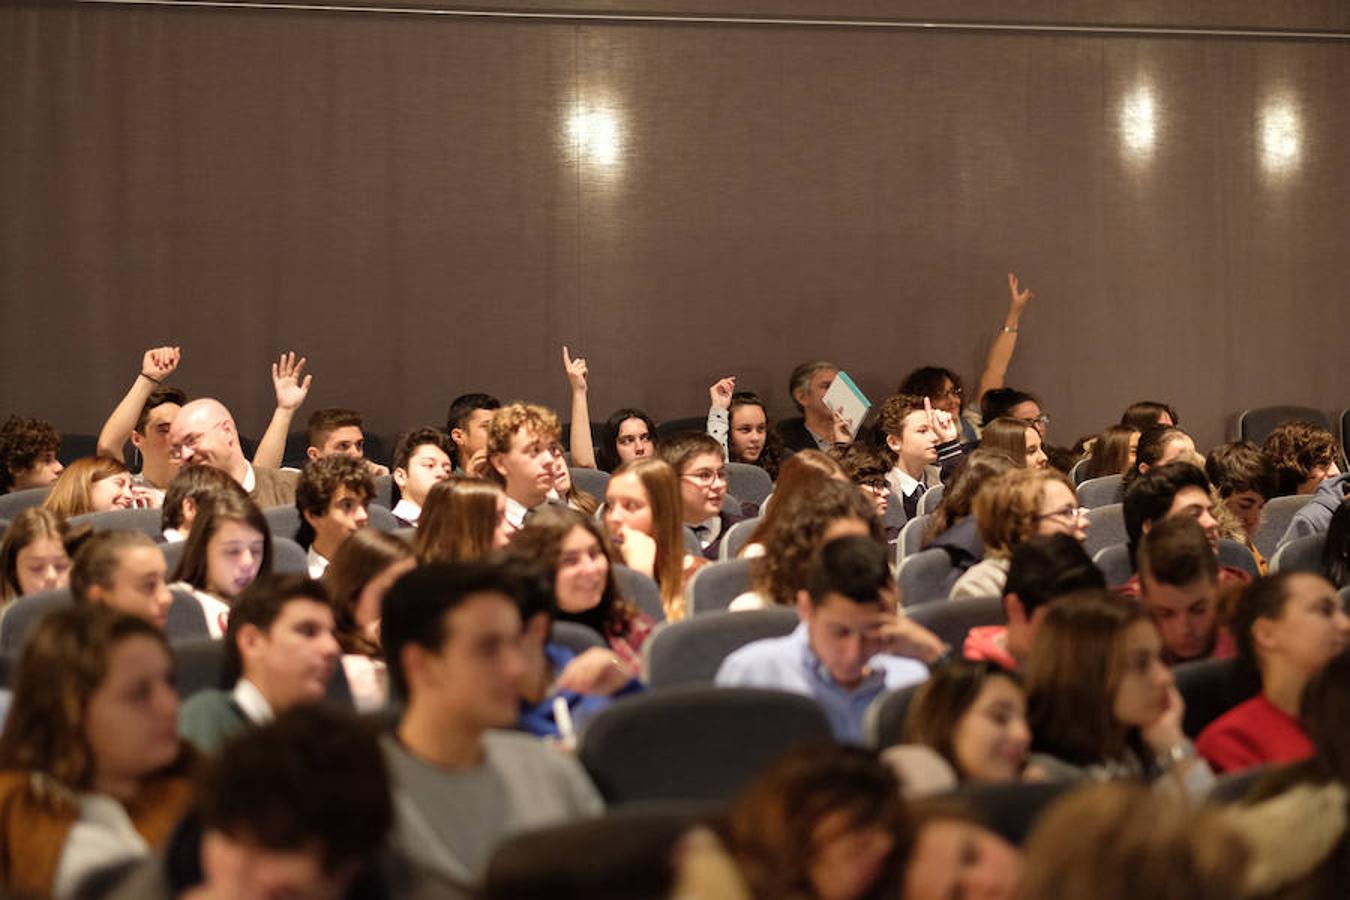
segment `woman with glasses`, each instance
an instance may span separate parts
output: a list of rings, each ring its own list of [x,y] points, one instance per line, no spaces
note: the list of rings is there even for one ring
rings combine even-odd
[[[676,621],[684,617],[684,590],[687,579],[708,560],[686,553],[682,523],[679,479],[669,464],[658,459],[639,459],[621,465],[608,482],[605,501],[604,523],[611,540],[622,556],[626,566],[654,579],[658,584],[667,621]]]
[[[980,537],[985,547],[985,557],[965,572],[954,584],[950,595],[950,599],[1003,596],[1012,549],[1018,544],[1038,535],[1062,533],[1070,535],[1081,542],[1086,538],[1087,510],[1080,507],[1070,481],[1062,473],[1052,469],[1014,469],[985,484],[974,499],[973,512]]]

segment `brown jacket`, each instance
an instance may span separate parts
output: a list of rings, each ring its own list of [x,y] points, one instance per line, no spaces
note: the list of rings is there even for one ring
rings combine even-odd
[[[248,496],[262,509],[273,507],[294,505],[298,480],[298,472],[264,468],[255,466],[253,469],[256,481],[254,489]]]
[[[43,773],[23,771],[0,771],[0,886],[21,897],[50,895],[59,861],[70,830],[80,816],[76,795]],[[152,848],[163,844],[188,807],[191,797],[191,780],[184,776],[167,776],[151,782],[127,811],[134,827]]]

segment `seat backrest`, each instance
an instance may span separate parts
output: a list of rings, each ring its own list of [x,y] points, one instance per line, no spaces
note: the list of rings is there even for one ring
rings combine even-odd
[[[897,557],[896,564],[901,564],[905,558],[920,551],[931,519],[931,514],[921,514],[905,523],[896,542]]]
[[[1070,479],[1075,486],[1081,485],[1086,479],[1086,474],[1088,459],[1084,458],[1074,463],[1069,471],[1068,475]]]
[[[739,498],[729,492],[724,496],[721,513],[724,515],[739,519],[744,515],[742,505]]]
[[[1177,688],[1185,704],[1183,727],[1185,734],[1193,740],[1211,722],[1230,709],[1255,695],[1260,688],[1259,679],[1244,677],[1236,659],[1209,659],[1177,665],[1173,670]]]
[[[1106,547],[1128,542],[1122,503],[1114,503],[1089,510],[1087,534],[1083,544],[1084,551],[1091,557]]]
[[[728,480],[728,492],[741,500],[753,504],[758,509],[773,491],[773,481],[764,469],[756,465],[746,463],[730,462],[727,464]]]
[[[697,536],[690,526],[686,525],[682,527],[682,536],[687,554],[698,557],[702,555],[703,549]]]
[[[58,457],[63,465],[68,465],[76,459],[97,456],[97,436],[89,434],[62,433]]]
[[[692,431],[705,432],[707,424],[706,415],[673,419],[660,422],[656,427],[657,437],[661,440],[665,440],[682,433]]]
[[[382,475],[374,478],[375,492],[372,502],[385,506],[390,509],[397,503],[392,475]]]
[[[263,510],[263,514],[268,523],[269,528],[273,537],[283,537],[294,540],[301,524],[301,519],[298,509],[293,505],[271,507]]]
[[[600,501],[604,500],[607,487],[611,474],[598,469],[571,467],[569,471],[572,483],[575,488],[590,494]]]
[[[654,689],[694,683],[712,683],[724,659],[737,649],[758,640],[787,635],[797,626],[798,618],[794,609],[785,606],[759,610],[709,613],[663,625],[647,638],[642,650],[643,679]]]
[[[1081,506],[1092,509],[1122,502],[1123,498],[1123,480],[1121,475],[1116,474],[1084,480],[1077,487],[1077,497]]]
[[[736,559],[706,565],[696,571],[686,588],[686,605],[689,616],[724,611],[736,597],[750,589],[751,560]]]
[[[831,731],[824,713],[814,700],[796,694],[752,689],[688,686],[625,697],[592,717],[582,731],[577,755],[609,805],[638,801],[687,799],[730,800],[771,763],[797,744],[831,740]]]
[[[901,530],[908,519],[901,496],[892,490],[889,495],[886,512],[882,516],[882,528],[888,530],[894,529]]]
[[[1280,546],[1270,561],[1270,572],[1291,571],[1322,574],[1322,556],[1326,541],[1326,533],[1320,533],[1295,539]]]
[[[974,597],[950,601],[921,604],[907,609],[908,617],[933,632],[959,655],[968,633],[972,628],[1007,624],[1001,597]]]
[[[17,655],[31,630],[47,613],[74,605],[72,593],[68,587],[45,591],[20,597],[13,601],[0,617],[0,655]]]
[[[1102,573],[1107,587],[1116,587],[1127,583],[1135,572],[1135,567],[1129,556],[1128,547],[1125,543],[1111,545],[1102,549],[1093,556],[1093,561]]]
[[[1314,497],[1310,494],[1275,497],[1267,501],[1262,511],[1259,525],[1252,540],[1258,551],[1268,560],[1274,556],[1285,533],[1296,514]]]
[[[308,452],[309,442],[307,430],[289,431],[285,441],[281,466],[290,468],[301,469],[308,461]]]
[[[1331,431],[1332,423],[1323,411],[1309,407],[1290,405],[1277,405],[1249,409],[1242,412],[1238,420],[1238,432],[1241,439],[1252,441],[1258,445],[1262,444],[1271,431],[1282,424],[1295,421],[1306,421]]]
[[[70,522],[72,526],[87,525],[97,532],[116,530],[125,530],[139,532],[148,536],[157,541],[163,540],[162,525],[162,511],[158,509],[130,508],[84,514],[71,517]]]
[[[1218,552],[1218,562],[1223,565],[1241,569],[1249,574],[1253,578],[1257,578],[1261,574],[1254,557],[1246,546],[1232,539],[1224,538],[1220,540]]]
[[[180,698],[185,701],[199,691],[226,687],[222,683],[222,671],[224,655],[224,640],[206,637],[171,642],[175,662],[175,676]]]
[[[944,549],[934,548],[907,556],[898,568],[897,579],[903,605],[908,608],[924,603],[946,600],[950,586],[948,580],[953,568],[949,554]]]
[[[1205,797],[1206,803],[1214,805],[1227,805],[1237,803],[1243,799],[1257,783],[1270,775],[1277,766],[1266,764],[1246,769],[1222,774]]]
[[[603,636],[588,626],[573,622],[563,621],[555,621],[552,625],[549,642],[564,647],[578,655],[592,648],[603,648],[608,645]]]
[[[368,515],[368,526],[384,532],[392,532],[402,527],[389,508],[381,504],[371,503],[367,509]]]
[[[14,491],[0,495],[0,517],[12,521],[22,512],[27,509],[39,506],[43,503],[50,492],[51,487],[42,487]]]
[[[617,585],[622,596],[636,604],[641,611],[658,624],[666,619],[659,586],[651,577],[622,565],[615,565],[614,572]]]
[[[1052,803],[1075,787],[1072,783],[1026,781],[1022,782],[973,782],[959,788],[952,796],[961,805],[972,810],[981,822],[1005,840],[1016,846],[1022,845],[1030,834],[1042,812]]]
[[[174,599],[169,608],[165,628],[166,637],[171,641],[186,639],[205,638],[209,637],[209,630],[205,615],[200,603],[195,599],[189,591],[179,588],[170,589]]]
[[[274,573],[283,574],[308,574],[308,567],[306,551],[293,540],[285,537],[274,537],[272,539],[272,569]]]
[[[652,898],[669,896],[675,880],[674,852],[682,836],[699,822],[711,821],[722,810],[718,804],[680,801],[648,804],[608,811],[602,816],[525,832],[505,839],[493,849],[480,891],[474,894],[482,900],[554,900],[558,898]]]
[[[736,522],[728,529],[719,546],[719,560],[724,561],[735,558],[749,540],[751,535],[760,523],[761,518],[755,517]]]
[[[945,485],[939,484],[928,488],[920,498],[917,507],[917,515],[922,515],[929,514],[935,511],[942,501],[945,491]]]
[[[895,690],[884,692],[870,704],[864,718],[863,732],[867,745],[879,751],[903,742],[904,726],[910,706],[922,683]]]

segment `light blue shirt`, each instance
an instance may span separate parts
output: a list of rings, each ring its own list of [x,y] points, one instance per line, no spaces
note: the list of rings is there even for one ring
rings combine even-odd
[[[928,678],[928,666],[915,660],[882,654],[872,657],[867,664],[867,675],[858,686],[850,690],[836,683],[810,646],[805,623],[801,623],[786,637],[759,640],[742,647],[728,656],[719,667],[715,680],[717,686],[777,689],[810,697],[818,702],[826,714],[836,739],[846,744],[863,744],[863,721],[868,706],[885,690],[896,690],[922,682]]]

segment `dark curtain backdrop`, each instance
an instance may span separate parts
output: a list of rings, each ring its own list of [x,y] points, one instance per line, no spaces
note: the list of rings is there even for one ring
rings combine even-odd
[[[1004,273],[1014,268],[1038,295],[1026,315],[1009,383],[1041,393],[1058,443],[1101,428],[1137,397],[1172,400],[1203,447],[1223,438],[1229,417],[1244,406],[1290,401],[1336,411],[1349,403],[1350,41],[1346,3],[929,2],[809,0],[587,3],[586,10],[774,16],[931,18],[943,21],[1323,30],[1323,37],[1287,38],[597,21],[14,2],[0,12],[0,410],[44,415],[69,432],[96,432],[151,344],[183,344],[182,386],[229,403],[246,432],[260,432],[272,405],[267,363],[291,346],[307,354],[316,380],[307,409],[340,404],[362,408],[376,431],[441,420],[451,396],[474,388],[566,406],[561,344],[590,360],[593,419],[620,405],[643,405],[660,419],[701,413],[713,380],[731,373],[787,413],[786,373],[803,358],[835,359],[878,401],[915,365],[945,363],[973,382],[1008,301]],[[513,9],[558,10],[559,3],[514,2]]]

